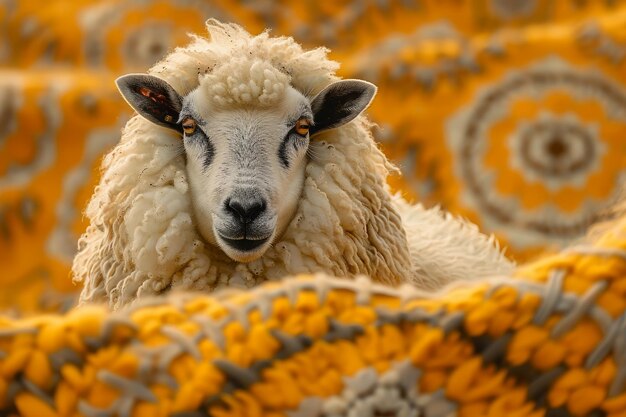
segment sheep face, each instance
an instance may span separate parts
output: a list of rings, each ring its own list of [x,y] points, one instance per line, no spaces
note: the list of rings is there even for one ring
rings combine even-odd
[[[184,144],[187,156],[187,170],[193,201],[193,205],[201,234],[206,240],[218,246],[231,258],[242,263],[260,257],[276,237],[281,235],[294,215],[303,185],[310,126],[313,117],[309,101],[292,87],[288,87],[280,99],[270,107],[242,106],[223,107],[205,99],[204,93],[200,88],[185,98],[180,117],[184,131]]]
[[[238,262],[249,262],[261,257],[272,243],[284,233],[295,214],[304,184],[309,142],[321,131],[339,127],[357,117],[369,104],[376,91],[372,84],[357,79],[334,82],[311,100],[288,84],[280,88],[273,88],[267,95],[262,90],[256,100],[248,96],[241,99],[217,100],[215,95],[203,83],[185,97],[181,97],[163,80],[149,75],[128,75],[117,80],[118,87],[131,106],[140,114],[156,124],[173,129],[180,133],[187,158],[187,173],[198,230],[206,241],[218,247],[232,259]]]

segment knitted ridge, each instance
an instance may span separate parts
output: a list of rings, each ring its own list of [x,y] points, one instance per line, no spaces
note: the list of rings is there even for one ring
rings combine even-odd
[[[452,286],[437,294],[427,294],[408,286],[394,289],[376,285],[364,278],[352,282],[316,274],[268,284],[249,291],[227,290],[211,295],[177,294],[164,298],[147,300],[115,313],[98,306],[76,309],[63,316],[40,316],[22,320],[1,319],[0,329],[0,415],[33,417],[74,416],[167,416],[186,417],[269,416],[304,417],[367,416],[597,416],[618,417],[626,414],[626,238],[623,221],[592,245],[575,247],[517,270],[516,277],[503,277]]]

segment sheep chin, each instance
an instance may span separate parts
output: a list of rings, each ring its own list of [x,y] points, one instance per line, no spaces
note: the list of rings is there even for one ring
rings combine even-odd
[[[263,256],[264,254],[271,245],[274,235],[274,231],[272,234],[266,238],[255,241],[247,239],[234,240],[226,238],[217,233],[216,232],[218,246],[228,257],[237,262],[242,263],[248,263],[256,260]]]

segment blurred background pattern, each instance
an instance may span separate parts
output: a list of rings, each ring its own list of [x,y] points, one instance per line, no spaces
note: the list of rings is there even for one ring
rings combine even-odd
[[[626,0],[345,0],[324,2],[316,0],[202,0],[0,0],[0,309],[19,312],[60,310],[70,306],[78,289],[72,285],[69,268],[78,237],[86,225],[81,213],[97,181],[100,158],[119,140],[120,130],[132,113],[116,91],[113,80],[123,73],[145,71],[176,46],[188,43],[187,32],[205,34],[204,22],[208,17],[239,23],[255,34],[270,27],[273,34],[290,35],[307,47],[324,45],[332,49],[331,57],[342,63],[341,76],[366,79],[379,85],[379,93],[369,113],[378,126],[374,132],[379,143],[405,176],[390,178],[391,185],[410,198],[430,206],[437,204],[476,223],[486,232],[495,234],[519,262],[577,240],[619,192],[626,177]]]

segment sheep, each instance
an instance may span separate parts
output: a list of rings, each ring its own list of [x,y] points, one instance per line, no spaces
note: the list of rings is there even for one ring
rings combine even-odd
[[[173,51],[146,74],[128,74],[116,80],[121,94],[137,113],[124,127],[119,144],[102,160],[102,177],[85,211],[90,224],[80,239],[72,268],[74,281],[84,283],[79,302],[107,302],[114,309],[140,298],[173,290],[212,291],[223,286],[245,287],[299,273],[320,272],[350,278],[362,274],[388,286],[410,281],[420,287],[432,289],[462,277],[510,273],[514,264],[504,256],[494,238],[481,234],[476,227],[440,211],[406,203],[401,196],[392,194],[385,180],[395,168],[378,148],[371,134],[372,125],[363,114],[376,93],[376,86],[362,80],[342,80],[334,74],[339,65],[328,59],[325,47],[306,51],[290,37],[270,37],[267,31],[253,37],[238,25],[208,20],[209,38],[194,36],[189,45]]]

